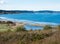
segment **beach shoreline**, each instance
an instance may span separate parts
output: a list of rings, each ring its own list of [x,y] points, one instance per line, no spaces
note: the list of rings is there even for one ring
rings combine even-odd
[[[54,23],[48,22],[38,22],[26,20],[23,20],[13,19],[2,17],[0,17],[0,21],[9,21],[17,23],[20,23],[21,25],[21,23],[25,25],[28,24],[29,25],[36,26],[40,26],[51,25],[58,25],[58,23]]]

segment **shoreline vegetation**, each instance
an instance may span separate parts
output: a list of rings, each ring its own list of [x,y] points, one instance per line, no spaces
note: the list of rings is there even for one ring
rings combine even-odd
[[[25,13],[60,13],[60,11],[58,11],[46,10],[35,11],[23,10],[0,10],[0,14],[14,14]]]
[[[9,21],[0,21],[0,44],[60,44],[59,40],[60,42],[60,25],[59,25],[55,27],[51,27],[50,25],[47,25],[43,27],[43,30],[31,30],[33,29],[29,30],[26,30],[26,29],[22,23],[20,23]]]

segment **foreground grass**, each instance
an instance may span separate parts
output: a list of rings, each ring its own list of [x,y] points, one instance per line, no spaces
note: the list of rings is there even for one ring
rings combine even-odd
[[[0,44],[60,44],[59,42],[57,42],[60,40],[60,31],[59,34],[57,30],[57,32],[53,32],[50,30],[46,30],[38,31],[40,30],[37,30],[33,31],[26,31],[14,32],[9,31],[11,32],[0,32]],[[58,38],[58,41],[57,40]],[[59,36],[59,37],[58,37],[58,36]]]
[[[39,41],[43,39],[53,35],[53,33],[51,33],[50,29],[47,33],[46,31],[47,30],[43,31],[27,31],[15,32],[1,32],[0,35],[0,44],[34,44],[34,42],[36,42],[38,43],[36,44],[41,43],[36,41]]]
[[[17,27],[13,29],[12,30],[11,26],[9,26],[6,24],[0,24],[0,44],[60,44],[60,26],[57,26],[56,30],[55,27],[53,30],[50,26],[46,26],[45,25],[44,30],[33,30],[35,31],[31,30],[26,30],[23,26],[21,27]],[[16,31],[11,31],[14,30]]]

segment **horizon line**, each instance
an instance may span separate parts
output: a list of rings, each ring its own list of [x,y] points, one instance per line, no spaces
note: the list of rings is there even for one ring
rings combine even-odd
[[[44,10],[27,10],[27,9],[26,10],[23,10],[23,9],[21,11],[60,11],[60,10],[50,10],[49,9],[48,10],[46,9],[46,10],[45,9]],[[12,9],[8,11],[12,11],[12,10],[18,10],[18,9]],[[0,9],[0,10],[7,10],[7,9]],[[20,10],[20,9],[19,10]]]

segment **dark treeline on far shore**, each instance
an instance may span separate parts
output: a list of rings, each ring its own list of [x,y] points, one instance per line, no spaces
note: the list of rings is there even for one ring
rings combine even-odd
[[[33,11],[29,11],[23,10],[24,11],[20,10],[0,10],[0,14],[12,14],[23,13],[33,13]]]
[[[34,11],[22,10],[0,10],[0,14],[12,14],[23,13],[60,13],[60,11],[58,11],[46,10]]]

